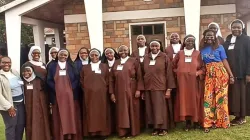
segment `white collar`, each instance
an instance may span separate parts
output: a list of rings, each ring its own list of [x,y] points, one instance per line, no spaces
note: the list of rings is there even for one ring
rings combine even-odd
[[[182,44],[172,44],[172,48],[173,48],[175,54],[176,54],[180,51],[181,45]]]
[[[99,64],[100,66],[101,61],[99,61],[96,63],[90,62],[92,71],[95,71],[99,69]]]
[[[129,58],[129,56],[125,57],[127,58],[121,58],[121,64],[127,63],[126,62]]]
[[[188,56],[191,56],[194,50],[194,48],[190,50],[186,49],[186,46],[184,49],[184,54]]]
[[[232,35],[232,37],[230,43],[235,43],[236,41],[237,36]]]
[[[111,60],[107,60],[108,62],[109,67],[112,67],[115,61],[115,58],[112,59],[114,60],[109,61]]]
[[[60,68],[61,69],[65,69],[66,67],[66,61],[64,62],[60,62],[58,59],[58,64]]]
[[[145,55],[145,51],[147,47],[145,45],[144,47],[140,47],[138,48],[139,50],[139,56],[144,56]]]
[[[155,59],[158,55],[160,53],[160,49],[157,54],[153,54],[151,51],[151,54],[154,61]]]

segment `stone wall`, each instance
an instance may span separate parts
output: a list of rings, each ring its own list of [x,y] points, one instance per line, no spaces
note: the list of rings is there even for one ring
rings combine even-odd
[[[73,59],[75,59],[79,49],[82,47],[90,48],[89,34],[88,32],[87,23],[74,23],[70,24],[65,24],[66,43],[66,47],[71,53],[72,60]]]
[[[203,31],[206,29],[207,29],[208,24],[212,22],[215,22],[219,24],[220,26],[220,27],[222,34],[223,38],[226,38],[231,32],[229,28],[229,26],[231,22],[232,21],[236,18],[236,14],[223,14],[221,15],[203,15],[201,16],[200,25],[201,25],[200,28],[200,35],[202,36]]]
[[[173,32],[178,32],[181,36],[183,38],[185,34],[185,26],[184,17],[175,17],[171,18],[164,18],[144,19],[132,20],[112,21],[105,21],[104,24],[104,47],[111,47],[116,48],[123,44],[129,46],[130,46],[129,29],[129,23],[138,23],[149,22],[166,21],[166,26],[167,36],[168,36]]]
[[[172,8],[176,8],[183,7],[183,0],[154,0],[150,1],[136,0],[103,0],[103,11],[106,12],[123,11],[143,10],[156,9]]]
[[[168,40],[167,45],[169,42],[169,36],[172,32],[176,32],[180,34],[182,41],[185,36],[185,17],[168,17],[164,18],[141,19],[131,20],[107,21],[103,21],[104,47],[112,47],[116,48],[123,44],[130,46],[129,29],[129,24],[132,23],[155,22],[162,21],[166,21],[166,25],[167,37]],[[145,2],[142,0],[103,0],[104,6],[103,12],[121,11],[132,10],[155,9],[164,8],[183,7],[183,0],[153,0],[150,2]],[[85,47],[90,48],[89,36],[88,32],[87,23],[75,23],[71,24],[65,24],[65,28],[67,47],[71,53],[74,60],[78,51],[81,47]],[[206,29],[208,24],[213,21],[219,23],[221,28],[222,34],[224,38],[230,33],[228,26],[232,20],[236,18],[236,14],[223,14],[219,15],[201,15],[200,25],[202,26],[196,28],[200,28],[200,35],[202,36],[203,31]],[[64,6],[64,11],[65,15],[80,14],[85,14],[84,3],[82,0],[78,0]],[[203,6],[225,4],[230,4],[235,3],[235,0],[201,0],[201,5]],[[115,7],[120,7],[120,9],[115,9]]]
[[[238,0],[201,0],[201,6],[206,6],[217,5],[232,4],[236,4],[234,3]]]
[[[65,5],[64,6],[64,15],[68,15],[79,14],[85,14],[85,8],[84,1],[79,0],[76,0],[72,1],[72,2]]]

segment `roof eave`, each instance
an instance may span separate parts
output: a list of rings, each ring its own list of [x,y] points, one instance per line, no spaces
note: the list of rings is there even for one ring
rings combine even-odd
[[[15,7],[16,6],[25,2],[29,0],[15,0],[7,4],[0,7],[0,13],[4,12],[10,9]]]

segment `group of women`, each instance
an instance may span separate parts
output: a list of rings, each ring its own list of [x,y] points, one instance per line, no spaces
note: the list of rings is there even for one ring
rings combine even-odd
[[[234,20],[230,26],[232,34],[227,37],[225,43],[220,33],[220,28],[217,23],[213,23],[209,24],[209,28],[203,33],[203,37],[200,43],[200,52],[195,44],[195,37],[192,35],[186,35],[182,44],[177,33],[170,34],[170,44],[165,50],[159,40],[153,40],[147,45],[145,36],[141,35],[137,36],[137,43],[138,47],[130,56],[130,51],[128,46],[123,45],[117,48],[118,53],[112,48],[105,48],[102,55],[98,49],[93,49],[81,48],[78,53],[76,60],[72,62],[69,50],[63,49],[51,48],[50,52],[50,61],[46,66],[42,63],[40,55],[41,51],[40,47],[34,46],[31,49],[29,55],[29,61],[23,65],[21,71],[24,82],[24,88],[26,116],[26,140],[50,140],[52,135],[54,140],[81,140],[83,136],[104,138],[115,132],[121,137],[126,138],[140,134],[142,128],[153,128],[152,136],[165,136],[171,128],[175,127],[175,122],[185,122],[184,130],[188,131],[193,128],[204,127],[204,132],[209,132],[211,128],[227,128],[231,125],[240,125],[246,123],[245,116],[250,115],[250,109],[247,105],[247,101],[250,101],[247,92],[247,85],[250,81],[250,38],[244,34],[244,23],[240,20]],[[233,115],[236,117],[230,122],[229,115]]]

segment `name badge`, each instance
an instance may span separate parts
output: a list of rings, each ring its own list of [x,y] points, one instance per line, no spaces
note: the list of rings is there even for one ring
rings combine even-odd
[[[24,85],[24,82],[23,81],[19,81],[18,82],[20,85]]]
[[[150,65],[155,65],[156,61],[157,60],[150,60],[149,66]]]
[[[175,58],[176,54],[173,54],[173,58]]]
[[[45,66],[39,66],[43,69],[46,69]]]
[[[233,50],[235,45],[233,44],[229,45],[228,51],[229,50]]]
[[[33,89],[33,84],[28,84],[27,86],[27,90],[29,90]]]
[[[82,65],[87,65],[88,63],[88,61],[84,61],[83,60]]]
[[[101,74],[101,69],[98,69],[94,71],[96,72],[94,73]]]
[[[123,65],[118,65],[117,68],[117,70],[123,70]]]
[[[187,63],[191,63],[192,61],[192,57],[185,57],[185,62]]]
[[[145,57],[141,57],[140,60],[140,62],[143,62],[144,58]]]
[[[59,70],[59,76],[66,76],[66,70]]]

